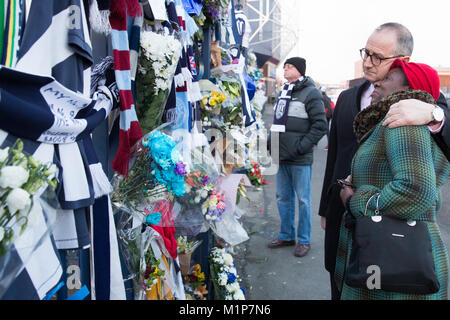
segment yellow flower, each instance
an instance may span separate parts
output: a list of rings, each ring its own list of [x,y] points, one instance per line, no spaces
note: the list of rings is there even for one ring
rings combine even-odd
[[[217,204],[217,198],[216,196],[212,196],[210,199],[209,204],[209,206],[212,206]]]
[[[215,106],[217,102],[216,103],[217,99],[215,97],[211,97],[209,101],[209,103],[211,106]]]
[[[205,280],[205,276],[203,272],[198,272],[200,273],[196,274],[197,277],[199,282],[203,282]]]

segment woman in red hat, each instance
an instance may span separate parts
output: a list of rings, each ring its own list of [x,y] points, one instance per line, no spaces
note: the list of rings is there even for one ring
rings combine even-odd
[[[375,215],[375,210],[379,209],[379,214],[405,220],[417,220],[424,221],[429,231],[435,270],[440,286],[437,292],[429,294],[408,294],[377,289],[351,287],[345,283],[344,276],[347,270],[352,244],[352,235],[343,222],[341,226],[335,277],[342,294],[340,299],[374,299],[379,300],[402,299],[448,299],[448,268],[449,264],[447,250],[442,240],[436,220],[437,211],[441,205],[440,187],[446,182],[450,172],[450,165],[445,156],[430,135],[430,131],[426,125],[418,126],[407,126],[391,129],[381,125],[391,105],[403,99],[415,99],[434,104],[439,96],[439,78],[436,71],[428,65],[410,62],[406,63],[398,59],[393,63],[389,72],[385,79],[375,84],[375,89],[371,105],[359,113],[354,119],[354,130],[360,146],[352,161],[351,174],[347,179],[353,186],[344,186],[341,191],[341,198],[347,210],[346,215],[350,214],[357,219],[365,215]]]

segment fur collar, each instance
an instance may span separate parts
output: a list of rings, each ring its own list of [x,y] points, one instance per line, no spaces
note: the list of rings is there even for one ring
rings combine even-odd
[[[410,99],[417,99],[427,103],[434,104],[436,103],[430,94],[424,91],[414,90],[407,90],[392,94],[375,103],[370,105],[356,115],[353,125],[354,132],[359,143],[368,132],[369,132],[382,120],[383,120],[391,105],[401,100]]]

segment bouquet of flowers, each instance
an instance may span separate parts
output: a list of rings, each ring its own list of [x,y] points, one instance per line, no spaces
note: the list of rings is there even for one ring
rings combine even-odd
[[[215,188],[209,181],[209,177],[204,171],[200,170],[194,170],[185,176],[185,196],[179,200],[183,200],[192,206],[196,206],[200,208],[202,205],[202,200],[205,201]]]
[[[142,212],[146,205],[165,198],[167,192],[176,197],[183,197],[185,190],[185,176],[189,170],[183,161],[176,144],[172,137],[165,134],[158,130],[146,135],[137,146],[137,156],[126,180],[124,177],[116,177],[115,184],[115,191],[112,196],[112,199],[115,204],[133,211]]]
[[[245,296],[244,289],[239,284],[240,280],[237,273],[231,254],[227,253],[225,249],[214,247],[211,252],[209,257],[212,281],[213,281],[216,294],[218,300],[245,300]]]
[[[233,63],[232,57],[231,56],[227,51],[227,50],[222,49],[221,52],[221,64],[224,65],[228,65]]]
[[[11,148],[0,149],[0,257],[4,255],[14,240],[24,232],[27,226],[33,218],[30,214],[33,204],[33,197],[40,189],[49,185],[52,189],[56,189],[57,181],[53,178],[55,171],[51,169],[51,165],[44,165],[39,161],[30,156],[23,153],[23,143],[19,138]]]
[[[222,215],[225,211],[226,207],[225,200],[225,195],[218,192],[214,189],[208,199],[203,203],[202,208],[202,212],[205,217],[206,221],[218,222],[222,220]]]
[[[187,240],[187,236],[181,236],[177,237],[177,251],[180,264],[180,267],[183,275],[187,275],[189,272],[190,268],[191,256],[192,254],[195,250],[202,242],[202,240],[198,241],[189,241]]]
[[[143,264],[141,265],[140,276],[140,280],[145,290],[149,290],[155,285],[156,285],[160,277],[164,276],[165,274],[164,270],[158,269],[161,262],[159,259],[156,259],[151,248],[150,248],[145,252]]]
[[[195,18],[196,23],[204,28],[205,28],[216,23],[228,13],[228,6],[231,0],[204,0],[202,10],[199,16]]]
[[[247,190],[244,181],[244,179],[241,179],[240,183],[239,183],[236,195],[236,204],[239,204],[240,202],[241,197],[245,198],[246,199],[250,202],[250,199],[247,194]]]
[[[221,86],[225,91],[232,101],[234,99],[240,98],[240,90],[241,86],[240,82],[236,81],[233,81],[221,80]]]
[[[191,269],[189,273],[185,278],[185,290],[188,297],[193,295],[194,298],[198,300],[205,300],[204,295],[209,293],[206,289],[205,278],[205,274],[201,270],[200,264],[195,264]]]
[[[225,133],[230,130],[240,130],[242,127],[243,122],[242,113],[242,107],[240,103],[224,109],[224,124],[221,128]]]
[[[262,185],[267,184],[267,180],[263,177],[260,165],[255,161],[250,162],[251,167],[247,169],[247,176],[252,184],[254,186],[258,187]]]
[[[201,103],[202,108],[208,112],[208,113],[212,113],[217,115],[221,113],[220,112],[222,104],[226,99],[226,95],[220,92],[216,91],[210,91],[209,94],[205,94],[202,99],[202,105]]]
[[[138,300],[143,298],[146,292],[152,289],[158,282],[165,273],[160,267],[161,261],[155,257],[151,245],[151,241],[154,241],[153,237],[154,233],[150,228],[144,227],[139,223],[133,225],[134,220],[132,215],[125,214],[121,214],[118,228],[119,242],[124,256],[124,260],[127,266],[128,271],[131,273],[130,278],[133,279],[135,296]]]
[[[172,82],[181,53],[182,47],[180,41],[177,40],[174,35],[166,34],[160,34],[150,31],[141,31],[140,48],[136,78],[136,113],[139,119],[140,126],[144,132],[149,132],[154,129],[160,124]]]

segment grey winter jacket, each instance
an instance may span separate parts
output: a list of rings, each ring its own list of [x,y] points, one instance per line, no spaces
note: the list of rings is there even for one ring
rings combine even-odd
[[[304,77],[302,81],[293,88],[289,108],[285,132],[280,133],[279,140],[279,157],[280,163],[296,165],[312,165],[313,161],[313,147],[327,133],[327,123],[322,96],[319,90],[315,88],[315,84],[312,79],[308,77]],[[308,87],[313,87],[309,89],[305,99],[301,101],[301,91]]]

